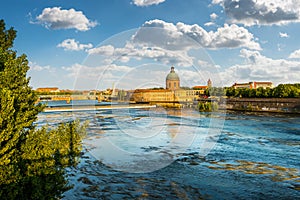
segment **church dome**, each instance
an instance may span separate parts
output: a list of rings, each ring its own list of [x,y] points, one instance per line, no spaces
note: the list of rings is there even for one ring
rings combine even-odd
[[[171,67],[171,70],[169,74],[167,75],[166,80],[178,80],[179,82],[179,76],[177,74],[176,72],[175,74],[174,67]]]

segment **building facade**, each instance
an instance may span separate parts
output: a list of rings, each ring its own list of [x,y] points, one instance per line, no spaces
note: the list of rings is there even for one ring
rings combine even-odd
[[[150,90],[152,89],[139,89],[134,91],[131,95],[131,100],[137,102],[143,103],[152,102],[190,102],[198,100],[202,92],[199,90],[186,90],[180,89],[176,90],[162,89]]]
[[[246,83],[235,83],[231,86],[235,89],[241,88],[256,89],[261,87],[265,89],[268,88],[273,88],[274,86],[272,82],[250,82]]]
[[[210,79],[208,81],[208,85],[206,86],[196,86],[191,89],[184,89],[180,88],[180,80],[179,76],[175,72],[174,67],[171,67],[171,71],[170,72],[166,77],[166,89],[138,89],[134,91],[129,95],[131,95],[130,100],[133,101],[142,103],[155,102],[157,103],[162,102],[192,102],[197,100],[204,95],[206,89],[211,86],[212,83]]]
[[[39,92],[46,92],[51,93],[60,92],[59,88],[55,87],[46,87],[44,88],[37,88],[36,91]]]

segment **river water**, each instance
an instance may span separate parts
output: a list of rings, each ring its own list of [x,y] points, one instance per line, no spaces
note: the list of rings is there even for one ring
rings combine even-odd
[[[83,121],[88,120],[90,124],[87,137],[83,141],[85,154],[81,157],[79,165],[75,168],[68,169],[68,181],[75,187],[65,193],[64,199],[300,199],[300,124],[299,115],[285,115],[262,113],[220,112],[212,113],[200,113],[192,109],[181,109],[148,108],[146,109],[128,109],[94,110],[82,112],[56,112],[40,113],[38,123],[40,125],[48,124],[53,125],[77,118]]]

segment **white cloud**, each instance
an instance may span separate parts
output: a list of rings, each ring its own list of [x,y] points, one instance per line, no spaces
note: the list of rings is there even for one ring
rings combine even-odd
[[[198,60],[197,62],[197,66],[199,69],[199,70],[203,71],[203,70],[207,71],[212,72],[221,68],[220,67],[219,65],[215,65],[212,61]]]
[[[242,27],[240,27],[234,24],[230,25],[225,24],[224,27],[222,27],[218,28],[216,32],[209,32],[211,36],[212,39],[210,44],[208,47],[216,49],[219,48],[229,48],[246,47],[250,49],[257,50],[261,50],[259,43],[255,42],[253,34],[252,34],[246,29]]]
[[[56,46],[65,49],[63,50],[72,51],[78,51],[86,49],[89,49],[93,47],[93,45],[91,43],[87,44],[81,44],[77,41],[74,40],[76,39],[67,39],[61,42],[61,43]]]
[[[212,4],[221,4],[223,1],[224,0],[212,0]]]
[[[96,54],[107,57],[113,61],[117,60],[123,62],[127,62],[131,59],[141,60],[142,59],[149,59],[160,62],[165,64],[170,65],[174,64],[178,66],[189,66],[193,64],[193,58],[188,56],[186,52],[180,51],[173,51],[165,49],[158,47],[151,47],[135,45],[131,43],[127,43],[124,48],[116,48],[111,45],[102,46],[87,50],[90,55]]]
[[[300,72],[300,62],[296,61],[291,61],[283,59],[275,59],[269,58],[260,54],[260,52],[243,49],[240,52],[240,56],[245,59],[245,64],[240,64],[234,65],[226,69],[220,73],[220,77],[222,77],[223,81],[226,85],[231,85],[235,82],[260,81],[272,81],[275,85],[281,83],[288,83],[299,82]]]
[[[126,63],[132,59],[139,60],[145,59],[168,65],[183,66],[192,66],[193,64],[197,65],[197,60],[202,58],[196,58],[190,55],[190,50],[200,50],[202,47],[211,49],[226,48],[237,48],[244,47],[257,50],[261,49],[259,44],[254,39],[253,35],[244,28],[236,25],[229,25],[225,24],[224,27],[219,28],[214,32],[212,31],[208,32],[198,25],[188,25],[180,22],[176,24],[168,23],[161,20],[152,20],[144,23],[142,27],[138,29],[128,41],[124,47],[115,47],[111,45],[107,45],[89,49],[87,51],[90,56],[95,55],[102,56],[102,64],[107,64],[112,63],[115,61]]]
[[[133,0],[133,3],[137,6],[144,6],[157,5],[164,2],[166,0]]]
[[[212,13],[210,16],[211,20],[213,21],[217,19],[218,17],[219,16],[215,13]]]
[[[49,65],[45,66],[41,66],[34,62],[29,61],[31,62],[29,62],[30,71],[44,71],[44,70],[48,71],[52,71],[55,69],[52,69]]]
[[[99,78],[99,77],[103,76],[103,74],[107,75],[109,71],[110,76],[113,73],[123,72],[127,72],[131,70],[131,68],[127,66],[122,66],[113,64],[107,65],[98,66],[94,67],[83,65],[77,63],[69,67],[62,67],[63,69],[69,73],[68,76],[75,77],[81,79],[85,79],[89,80],[91,79],[95,80],[95,78]]]
[[[219,16],[215,13],[211,13],[213,14],[210,14],[210,17],[211,21],[204,24],[204,26],[215,26],[215,24],[216,26],[215,21],[218,17]]]
[[[212,3],[221,5],[224,8],[225,12],[230,19],[232,23],[239,23],[243,24],[247,26],[258,25],[270,25],[275,24],[280,25],[289,23],[294,22],[300,22],[300,0],[212,0]]]
[[[296,50],[289,55],[289,58],[296,58],[296,59],[300,58],[300,49]]]
[[[30,68],[27,74],[28,77],[30,77],[30,83],[29,81],[30,86],[35,87],[33,88],[44,87],[57,86],[57,80],[63,80],[57,76],[62,75],[57,70],[57,68],[47,65],[43,66],[38,64],[35,62],[29,61],[29,64],[28,64]]]
[[[223,48],[235,48],[244,47],[257,50],[261,49],[260,44],[254,41],[254,36],[247,29],[238,26],[234,24],[230,25],[225,24],[224,27],[218,28],[216,32],[212,31],[208,32],[198,25],[197,24],[191,25],[185,24],[179,21],[176,25],[159,20],[155,20],[147,21],[143,25],[137,32],[133,37],[134,42],[150,44],[166,49],[173,50],[187,50],[193,48],[199,48],[199,46],[206,48],[214,49]]]
[[[93,67],[76,63],[76,64],[73,65],[68,67],[62,67],[66,74],[66,77],[70,79],[71,78],[75,80],[74,84],[73,85],[74,89],[100,89],[111,88],[113,84],[120,80],[124,75],[129,72],[133,68],[126,66],[113,64],[105,65],[101,65]]]
[[[106,56],[112,56],[114,53],[115,48],[111,45],[105,45],[107,46],[102,46],[90,49],[87,52],[90,54],[100,54]]]
[[[53,29],[72,29],[72,28],[76,29],[80,31],[86,31],[93,27],[97,26],[97,22],[90,21],[83,13],[82,11],[77,11],[73,9],[65,10],[60,7],[54,7],[52,8],[45,8],[40,15],[36,17],[37,21],[41,24],[48,28]]]
[[[216,24],[213,22],[208,22],[203,25],[205,26],[214,26]]]
[[[282,38],[288,38],[290,36],[286,33],[279,32],[279,36]]]

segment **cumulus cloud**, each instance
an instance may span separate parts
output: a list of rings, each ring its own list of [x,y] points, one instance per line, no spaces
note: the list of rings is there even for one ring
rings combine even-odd
[[[258,25],[271,25],[275,24],[280,25],[289,23],[294,22],[300,22],[300,1],[298,0],[237,0],[212,0],[212,3],[221,5],[224,9],[225,12],[230,19],[232,23],[239,23],[243,24],[247,26]]]
[[[222,27],[218,28],[216,32],[209,32],[209,35],[210,33],[212,39],[210,45],[207,47],[216,49],[219,48],[229,48],[246,47],[250,49],[257,50],[261,50],[261,48],[259,44],[254,40],[254,36],[246,29],[242,27],[240,27],[234,24],[230,25],[225,24],[224,27]]]
[[[146,21],[143,25],[137,32],[133,37],[133,41],[140,43],[145,43],[154,45],[165,49],[174,50],[185,50],[193,48],[199,48],[199,45],[205,48],[213,49],[224,48],[234,48],[245,47],[250,49],[259,50],[261,49],[260,45],[254,39],[254,35],[246,29],[238,26],[234,24],[230,25],[226,24],[222,27],[218,28],[215,32],[212,31],[208,32],[200,26],[196,24],[190,25],[179,22],[176,25],[172,23],[168,23],[161,20],[157,20]]]
[[[300,58],[300,49],[296,50],[289,55],[289,58],[296,58],[296,59]]]
[[[189,66],[193,64],[193,58],[188,56],[186,52],[180,51],[173,51],[157,47],[143,46],[135,45],[128,43],[122,48],[116,48],[111,45],[102,46],[88,50],[88,54],[92,55],[96,54],[107,57],[111,59],[111,61],[117,60],[123,62],[127,62],[131,59],[141,60],[142,59],[149,59],[165,64],[170,65],[185,66]]]
[[[127,42],[125,46],[116,48],[112,45],[107,45],[89,49],[87,51],[90,56],[95,55],[102,56],[103,63],[108,64],[117,61],[126,63],[132,59],[139,60],[145,59],[168,65],[187,66],[197,65],[198,59],[189,54],[191,49],[198,50],[202,48],[202,47],[210,49],[229,48],[236,48],[245,47],[250,49],[259,50],[261,49],[259,44],[254,39],[253,35],[245,28],[234,25],[225,25],[219,28],[214,32],[212,31],[208,32],[198,25],[188,25],[180,22],[176,24],[165,22],[161,20],[152,20],[144,23],[143,26],[136,31]]]
[[[203,25],[205,26],[212,26],[217,25],[213,22],[208,22]]]
[[[112,64],[106,65],[91,66],[83,64],[79,64],[77,63],[70,66],[62,67],[62,68],[66,74],[67,78],[71,78],[76,80],[74,84],[74,88],[77,89],[92,89],[90,88],[100,89],[111,88],[113,84],[117,82],[123,76],[131,70],[132,70],[132,68],[128,66]]]
[[[267,57],[263,55],[259,52],[245,49],[240,50],[240,56],[245,59],[245,64],[240,64],[234,65],[224,70],[219,76],[223,78],[223,82],[227,85],[231,85],[235,82],[260,81],[272,81],[275,85],[280,83],[299,82],[300,72],[300,62],[296,61],[291,61],[284,59],[274,59]]]
[[[97,22],[93,21],[91,21],[84,15],[82,11],[77,11],[74,9],[64,10],[66,9],[61,9],[61,7],[54,7],[52,8],[45,8],[40,15],[39,14],[36,18],[38,22],[36,23],[39,23],[50,29],[75,29],[81,31],[86,31],[93,27],[97,26]]]
[[[31,72],[32,71],[44,71],[44,70],[48,71],[52,71],[55,69],[52,69],[49,65],[43,66],[36,64],[38,63],[32,62],[30,60],[29,64]]]
[[[42,66],[44,65],[40,65],[35,62],[29,61],[29,64],[28,64],[30,68],[28,72],[27,76],[30,77],[30,83],[29,81],[30,86],[35,87],[33,88],[44,87],[48,87],[52,85],[58,85],[55,83],[60,73],[58,73],[56,68],[48,65]],[[63,79],[58,79],[61,80]]]
[[[92,67],[76,63],[76,64],[73,65],[69,67],[61,67],[70,74],[67,75],[69,76],[78,78],[91,79],[95,80],[95,78],[99,78],[100,77],[104,75],[102,74],[108,74],[108,72],[111,76],[114,73],[123,72],[127,72],[131,70],[131,68],[127,66],[122,66],[114,64],[97,66],[96,67]]]
[[[63,50],[72,51],[78,51],[86,49],[89,49],[93,47],[93,45],[91,43],[87,44],[81,44],[77,41],[74,40],[76,39],[67,39],[61,42],[61,43],[56,46],[65,49]]]
[[[279,36],[282,38],[288,38],[290,36],[286,33],[279,32]]]
[[[125,74],[129,71],[131,70],[131,68],[127,66],[115,65],[116,64],[105,65],[101,65],[93,67],[76,63],[76,64],[66,67],[62,67],[62,69],[68,74],[66,75],[68,78],[72,78],[76,80],[74,84],[74,88],[77,89],[84,89],[99,88],[103,89],[105,88],[109,88],[116,82]],[[102,85],[97,85],[100,84]]]
[[[211,20],[213,21],[217,19],[218,17],[219,16],[215,13],[212,13],[210,16]]]
[[[105,45],[107,46],[102,46],[95,48],[89,49],[87,52],[90,54],[98,54],[106,56],[112,56],[114,54],[114,50],[115,50],[114,46],[110,45]]]
[[[137,6],[142,6],[142,7],[144,6],[157,5],[164,2],[166,0],[133,0],[133,3]]]
[[[215,22],[218,17],[219,16],[215,13],[211,13],[213,14],[210,14],[210,19],[211,21],[204,24],[204,26],[215,26],[216,25]]]

